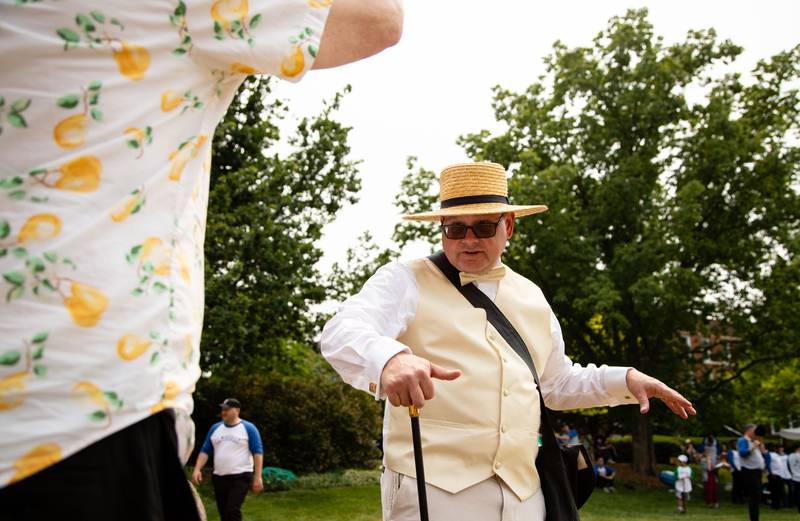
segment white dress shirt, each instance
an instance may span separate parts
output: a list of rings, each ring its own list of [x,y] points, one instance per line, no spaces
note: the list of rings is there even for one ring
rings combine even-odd
[[[380,376],[387,361],[400,352],[412,353],[409,347],[397,341],[415,317],[419,296],[419,292],[413,272],[406,264],[393,262],[381,267],[366,283],[360,292],[345,301],[337,313],[324,327],[320,340],[321,352],[347,383],[358,389],[372,393],[376,399],[385,399],[380,387]],[[543,371],[538,367],[542,394],[547,406],[556,410],[637,403],[627,388],[626,377],[629,368],[590,364],[585,367],[571,361],[565,354],[565,347],[559,322],[551,312],[552,352]],[[493,300],[497,295],[498,281],[476,282],[477,287]]]

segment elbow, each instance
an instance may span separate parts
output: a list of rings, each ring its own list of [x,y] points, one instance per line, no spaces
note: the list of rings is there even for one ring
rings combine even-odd
[[[398,0],[392,0],[385,2],[384,8],[381,10],[380,23],[380,31],[381,45],[384,49],[396,45],[402,37],[404,14],[402,2]]]

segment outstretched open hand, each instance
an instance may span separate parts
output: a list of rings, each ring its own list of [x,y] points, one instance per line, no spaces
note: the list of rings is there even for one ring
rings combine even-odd
[[[687,419],[689,415],[696,415],[696,411],[690,402],[679,393],[662,382],[635,369],[630,369],[627,374],[626,381],[629,390],[638,401],[640,405],[640,411],[643,415],[648,412],[650,407],[649,398],[654,397],[663,401],[672,412],[684,419]]]

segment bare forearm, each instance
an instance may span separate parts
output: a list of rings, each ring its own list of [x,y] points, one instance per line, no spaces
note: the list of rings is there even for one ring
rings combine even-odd
[[[334,67],[357,61],[375,54],[397,43],[402,33],[403,9],[401,0],[335,0],[331,6],[316,59],[312,68],[317,69]]]
[[[195,470],[200,470],[204,467],[208,460],[208,456],[205,452],[200,452],[197,458],[195,466]]]
[[[263,467],[263,454],[253,454],[254,464],[254,476],[257,477],[261,476]]]

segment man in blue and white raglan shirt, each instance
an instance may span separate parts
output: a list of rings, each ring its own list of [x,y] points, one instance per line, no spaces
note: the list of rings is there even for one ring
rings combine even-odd
[[[218,510],[222,521],[241,521],[241,508],[249,488],[256,494],[264,489],[261,474],[263,463],[263,447],[259,432],[253,424],[239,417],[241,405],[236,398],[229,398],[220,403],[222,420],[211,427],[199,454],[193,473],[193,481],[198,485],[202,477],[201,472],[209,457],[213,455],[213,474],[212,478]]]
[[[737,448],[740,458],[741,470],[741,481],[744,494],[747,498],[750,521],[758,521],[761,496],[761,492],[765,462],[764,454],[766,450],[762,440],[764,428],[751,424],[746,426],[743,436],[737,440]]]

